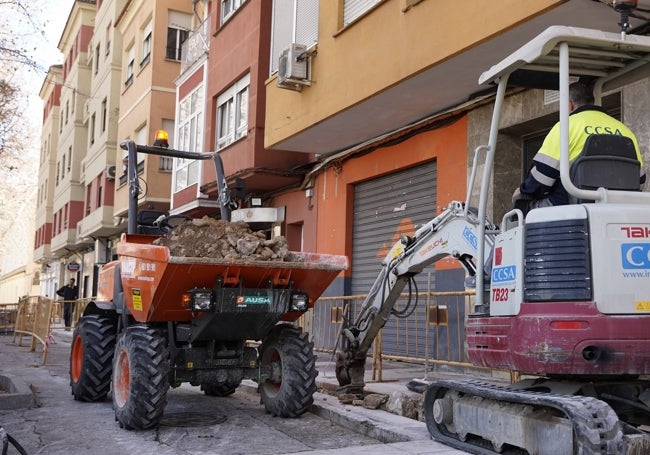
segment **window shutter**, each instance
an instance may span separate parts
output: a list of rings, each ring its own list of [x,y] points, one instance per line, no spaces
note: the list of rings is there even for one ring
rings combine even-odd
[[[314,44],[316,44],[318,39],[318,34],[319,0],[303,0],[297,2],[296,9],[295,43],[305,44],[308,48]]]
[[[348,25],[358,18],[374,6],[381,2],[383,0],[344,0],[344,21],[343,25],[346,26]]]
[[[272,36],[270,65],[271,63],[270,74],[275,73],[278,69],[278,59],[281,52],[291,41],[293,34],[293,0],[273,0],[273,13]]]
[[[191,21],[192,15],[175,11],[169,10],[168,13],[168,27],[170,27],[188,31],[191,30]]]
[[[279,55],[291,42],[305,44],[308,48],[317,43],[318,35],[319,0],[273,0],[273,18],[271,52],[270,74],[277,72]]]

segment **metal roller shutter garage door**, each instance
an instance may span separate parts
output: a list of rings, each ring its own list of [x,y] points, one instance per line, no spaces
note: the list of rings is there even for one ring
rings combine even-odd
[[[367,294],[381,269],[381,261],[401,235],[411,234],[420,226],[429,221],[436,215],[437,199],[436,195],[437,177],[437,168],[435,160],[431,162],[355,185],[354,198],[352,265],[351,291],[353,295]],[[422,298],[416,309],[417,316],[409,318],[410,321],[417,319],[417,325],[409,324],[407,337],[403,321],[398,331],[396,318],[391,316],[383,330],[383,353],[386,354],[424,357],[425,304]],[[415,278],[420,292],[424,292],[430,287],[435,288],[435,266],[430,266]]]

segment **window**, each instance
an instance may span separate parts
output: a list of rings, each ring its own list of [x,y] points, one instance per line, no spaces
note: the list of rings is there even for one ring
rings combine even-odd
[[[88,215],[91,213],[91,203],[92,187],[90,184],[86,186],[86,196],[85,203],[86,207],[85,214]]]
[[[147,129],[146,125],[136,131],[135,137],[135,141],[136,145],[149,145],[147,138]],[[139,164],[143,162],[145,158],[146,154],[142,153],[137,153],[137,163]]]
[[[147,145],[147,129],[146,124],[136,131],[134,141],[136,145]],[[122,171],[123,177],[128,173],[128,158],[129,154],[127,150],[122,149]],[[141,172],[141,165],[144,161],[146,154],[142,153],[137,153],[136,160],[137,161],[136,168]],[[121,184],[125,182],[125,177],[120,179]],[[124,140],[128,140],[131,138],[129,137]]]
[[[203,112],[203,84],[200,84],[196,89],[180,101],[179,107],[178,132],[176,148],[185,151],[200,152],[202,148]],[[174,191],[178,192],[198,182],[200,161],[196,160],[180,159],[175,159]]]
[[[248,92],[250,81],[250,75],[246,75],[217,98],[217,123],[216,127],[217,135],[217,151],[224,148],[247,134],[248,122]]]
[[[162,119],[162,130],[168,131],[169,137],[169,144],[173,146],[175,143],[175,121],[172,119]],[[159,171],[168,172],[172,173],[173,169],[173,164],[174,158],[170,157],[159,156]]]
[[[103,133],[106,131],[107,121],[107,98],[102,99],[101,108],[101,133]]]
[[[99,43],[96,47],[95,51],[94,68],[94,74],[97,75],[98,73],[100,57],[100,45]]]
[[[98,184],[97,189],[97,196],[96,203],[95,207],[99,207],[98,208],[103,206],[102,196],[103,190],[103,188],[101,184]]]
[[[229,17],[233,15],[236,10],[244,3],[244,0],[221,0],[221,24],[227,21]]]
[[[94,113],[91,116],[90,121],[89,130],[89,145],[93,145],[95,141],[95,129],[96,117]]]
[[[143,30],[142,55],[142,59],[140,63],[140,67],[143,67],[150,59],[151,52],[152,32],[152,25],[150,20],[147,24]]]
[[[319,0],[273,0],[273,21],[272,25],[271,62],[270,74],[276,73],[278,66],[279,54],[291,43],[305,44],[308,48],[317,43],[318,37]]]
[[[171,27],[169,27],[167,33],[166,58],[172,60],[180,61],[182,53],[182,45],[188,35],[187,30],[183,30]]]
[[[61,178],[63,178],[65,177],[66,165],[66,159],[65,154],[62,158],[62,163],[61,170],[62,168],[61,174]]]
[[[166,47],[166,58],[172,60],[180,61],[182,56],[182,45],[188,36],[191,25],[191,15],[173,11],[169,11],[168,16],[168,23]]]
[[[343,25],[344,27],[348,25],[353,22],[383,0],[344,0],[343,15]]]
[[[133,82],[134,72],[134,63],[135,55],[134,46],[132,45],[126,52],[127,56],[125,60],[128,63],[126,63],[125,86],[129,86]]]
[[[106,58],[110,53],[111,43],[111,33],[112,25],[113,24],[109,23],[106,28],[105,37],[106,44],[105,47],[105,54]]]

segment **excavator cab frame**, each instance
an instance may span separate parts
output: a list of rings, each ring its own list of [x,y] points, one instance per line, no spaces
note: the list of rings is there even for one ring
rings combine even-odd
[[[611,190],[603,187],[593,190],[577,188],[571,180],[569,154],[569,84],[575,78],[586,78],[593,81],[595,97],[597,104],[604,94],[618,90],[623,86],[647,76],[647,66],[650,56],[650,37],[633,35],[608,33],[596,30],[562,26],[552,26],[515,52],[482,74],[479,79],[479,84],[497,84],[497,89],[488,143],[477,148],[475,152],[474,167],[480,152],[485,152],[483,174],[480,185],[478,210],[479,236],[484,236],[489,188],[497,147],[497,142],[503,105],[510,87],[559,89],[560,145],[560,178],[571,198],[602,203],[650,204],[650,193]],[[484,283],[479,280],[476,287],[477,293],[476,306],[485,304]],[[484,264],[485,251],[479,242],[477,264]],[[468,208],[474,184],[474,170],[468,188],[467,204]],[[517,214],[511,212],[507,217]]]

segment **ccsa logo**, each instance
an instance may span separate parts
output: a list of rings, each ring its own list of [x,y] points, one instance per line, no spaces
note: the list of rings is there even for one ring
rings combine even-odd
[[[492,283],[510,282],[515,281],[516,277],[516,266],[506,266],[502,267],[494,268],[492,272]]]
[[[623,269],[650,269],[650,243],[630,243],[630,244],[621,244],[622,263]]]

